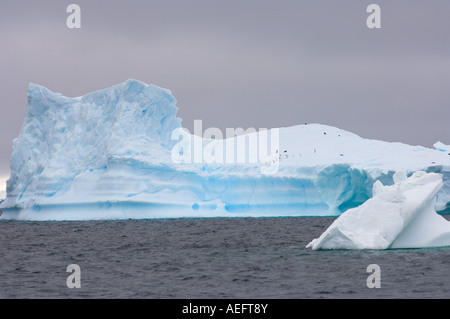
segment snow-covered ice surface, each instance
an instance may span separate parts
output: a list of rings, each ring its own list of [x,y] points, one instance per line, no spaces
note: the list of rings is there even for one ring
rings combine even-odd
[[[310,242],[307,247],[314,250],[325,249],[378,249],[401,248],[417,248],[450,246],[450,223],[442,216],[437,214],[434,208],[436,194],[443,185],[441,174],[418,171],[407,179],[405,171],[398,171],[394,176],[395,185],[383,186],[380,181],[374,182],[373,197],[360,206],[348,210],[339,216],[320,237]]]
[[[433,145],[435,148],[436,149],[443,152],[450,152],[450,145],[446,145],[439,141],[437,142]]]
[[[443,174],[444,186],[437,195],[435,209],[441,212],[450,206],[450,155],[444,151],[417,146],[364,139],[355,134],[330,126],[315,124],[305,124],[279,129],[279,142],[277,150],[270,149],[270,157],[258,163],[229,164],[215,163],[177,163],[172,160],[171,151],[180,141],[171,139],[173,131],[181,128],[181,119],[177,118],[176,100],[168,90],[134,80],[129,80],[121,84],[76,98],[69,98],[38,85],[30,84],[28,94],[28,106],[20,136],[14,140],[11,158],[11,176],[7,184],[7,198],[0,206],[3,211],[2,219],[40,220],[74,220],[183,217],[300,216],[337,216],[348,209],[359,206],[372,196],[372,186],[377,179],[385,185],[392,184],[394,171],[404,170],[408,176],[419,170]],[[263,130],[233,138],[237,145],[240,140],[259,141],[268,132]],[[278,169],[272,174],[262,174],[262,169],[275,163]],[[211,146],[213,142],[205,139],[200,143]]]

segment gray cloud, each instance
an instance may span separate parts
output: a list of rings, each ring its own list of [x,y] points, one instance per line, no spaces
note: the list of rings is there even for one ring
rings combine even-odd
[[[26,90],[29,82],[34,82],[69,96],[77,96],[134,78],[170,89],[178,100],[179,114],[187,128],[192,129],[194,119],[202,119],[205,127],[278,127],[314,122],[336,126],[359,134],[363,137],[431,146],[437,139],[450,144],[449,116],[450,86],[450,3],[446,1],[376,1],[382,7],[382,29],[370,31],[365,25],[367,1],[293,1],[246,0],[208,1],[204,0],[180,1],[19,1],[0,3],[0,117],[0,173],[8,170],[12,139],[19,134],[26,106]],[[82,29],[70,30],[65,26],[67,5],[73,2],[80,4],[82,11]]]

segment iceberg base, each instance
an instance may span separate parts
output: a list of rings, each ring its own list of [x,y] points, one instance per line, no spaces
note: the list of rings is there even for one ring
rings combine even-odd
[[[326,205],[305,206],[301,205],[250,206],[242,205],[223,205],[214,203],[199,205],[191,205],[157,203],[135,202],[98,202],[94,203],[72,204],[45,205],[35,206],[31,208],[11,208],[3,209],[3,214],[0,215],[0,220],[29,221],[78,221],[101,220],[126,220],[184,218],[213,218],[258,217],[290,217],[323,216],[330,216],[330,213]]]

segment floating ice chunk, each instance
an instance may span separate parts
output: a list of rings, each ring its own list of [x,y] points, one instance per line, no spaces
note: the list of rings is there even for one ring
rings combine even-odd
[[[374,186],[374,196],[358,207],[350,209],[337,218],[327,230],[318,238],[310,242],[307,247],[314,250],[325,249],[377,249],[400,248],[419,248],[445,246],[450,246],[450,223],[442,216],[437,214],[434,208],[435,199],[437,193],[443,185],[441,174],[420,171],[413,174],[410,178],[406,178],[404,172],[395,173],[395,185],[381,187],[378,180]]]

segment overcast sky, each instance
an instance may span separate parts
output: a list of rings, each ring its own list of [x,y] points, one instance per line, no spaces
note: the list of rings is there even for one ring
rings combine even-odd
[[[203,129],[214,126],[224,130],[228,127],[258,128],[285,127],[307,122],[331,125],[356,133],[363,137],[431,147],[438,140],[450,145],[450,0],[409,1],[291,0],[183,0],[141,1],[137,0],[5,1],[0,1],[0,175],[8,172],[12,141],[19,134],[26,108],[28,82],[38,83],[67,96],[77,96],[108,87],[132,78],[170,89],[176,98],[183,125],[192,131],[194,119],[203,119]],[[81,29],[68,29],[66,8],[71,2],[81,6]],[[372,2],[381,6],[381,29],[368,29],[366,8]]]

